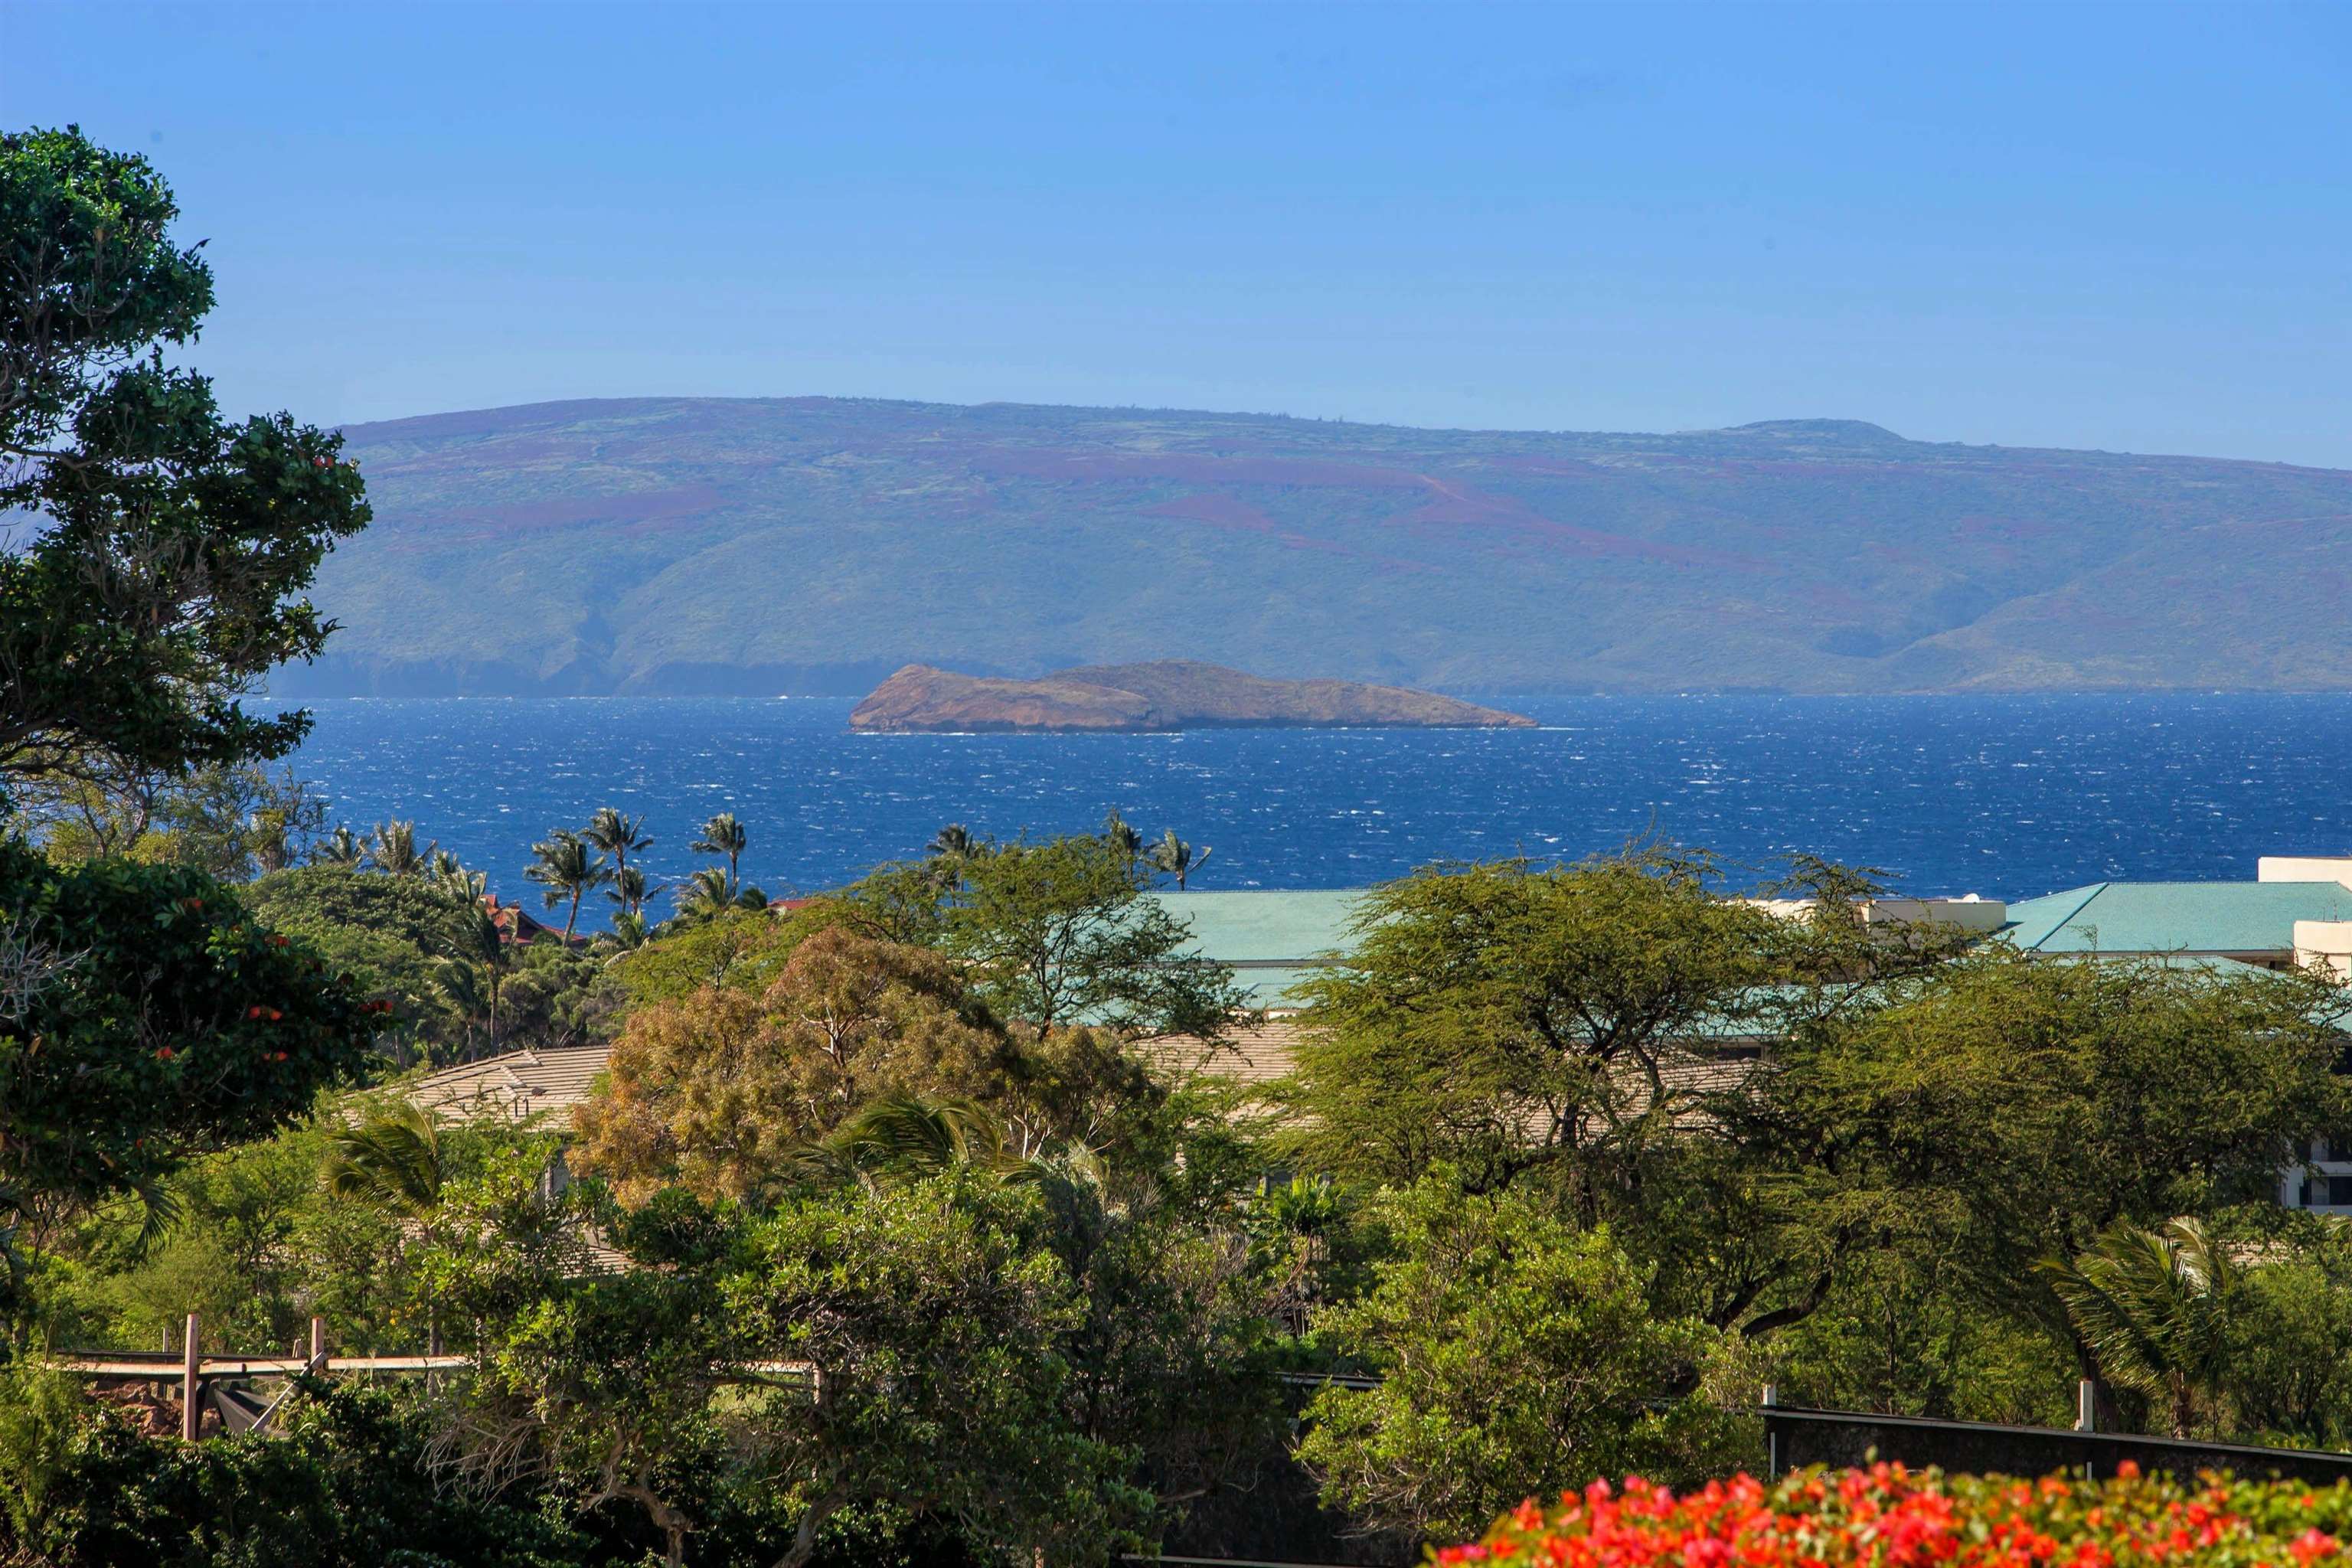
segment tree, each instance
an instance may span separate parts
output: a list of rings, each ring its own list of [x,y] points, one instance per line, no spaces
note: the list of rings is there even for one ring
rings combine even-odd
[[[731,902],[740,885],[740,860],[748,845],[748,836],[744,827],[732,813],[721,813],[706,821],[690,847],[697,852],[724,856],[728,862],[725,885],[726,900]]]
[[[2315,976],[2249,971],[2228,974],[2148,960],[2052,960],[1996,944],[1884,988],[1876,1007],[1793,1033],[1748,1095],[1717,1103],[1724,1135],[1773,1175],[1795,1236],[1828,1278],[1842,1259],[1874,1253],[1956,1263],[1979,1300],[2017,1321],[2067,1331],[2038,1262],[2084,1253],[2118,1219],[2152,1226],[2178,1215],[2208,1216],[2268,1195],[2309,1140],[2349,1122],[2347,1083],[2337,1074],[2347,996]],[[2085,1373],[2096,1356],[2078,1339]]]
[[[338,825],[334,831],[311,847],[310,858],[314,864],[357,868],[366,860],[366,847],[347,825]]]
[[[2075,1260],[2046,1259],[2041,1268],[2104,1375],[2154,1400],[2174,1437],[2188,1438],[2219,1392],[2226,1355],[2225,1318],[2233,1271],[2226,1253],[2194,1218],[2178,1217],[2153,1230],[2123,1220],[2109,1227]]]
[[[809,1361],[823,1370],[824,1397],[772,1401],[756,1420],[758,1447],[800,1514],[780,1568],[803,1568],[815,1555],[826,1523],[846,1510],[879,1507],[948,1524],[984,1561],[1100,1563],[1139,1547],[1151,1500],[1128,1479],[1129,1456],[1083,1433],[1067,1408],[1069,1365],[1062,1345],[1082,1310],[1071,1282],[1052,1254],[1024,1244],[1025,1196],[950,1176],[871,1190],[853,1187],[787,1205],[754,1231],[758,1268],[735,1289],[750,1309],[747,1327],[777,1355]]]
[[[1171,829],[1167,831],[1162,840],[1153,846],[1149,858],[1150,865],[1160,873],[1175,876],[1181,891],[1185,889],[1190,874],[1206,862],[1213,851],[1204,846],[1197,853]]]
[[[629,872],[628,856],[650,848],[655,841],[642,831],[642,817],[625,814],[614,807],[599,807],[581,836],[593,847],[613,856],[616,874],[625,877]],[[642,890],[644,880],[642,870],[637,870],[636,884]],[[643,903],[641,891],[637,903]]]
[[[1522,1192],[1465,1195],[1449,1172],[1438,1172],[1390,1201],[1386,1216],[1397,1233],[1398,1257],[1378,1268],[1375,1288],[1360,1300],[1322,1313],[1318,1326],[1338,1348],[1384,1375],[1375,1388],[1328,1387],[1315,1398],[1299,1457],[1321,1479],[1325,1499],[1381,1527],[1439,1539],[1468,1537],[1519,1500],[1633,1472],[1673,1485],[1727,1472],[1744,1456],[1736,1425],[1707,1402],[1692,1396],[1717,1338],[1706,1325],[1654,1314],[1642,1274],[1601,1231],[1577,1231]]]
[[[1120,1033],[1223,1035],[1248,1002],[1231,984],[1231,973],[1207,959],[1185,952],[1190,931],[1145,893],[1147,873],[1099,837],[1068,837],[1038,843],[1017,843],[962,864],[961,883],[950,893],[943,947],[971,969],[977,994],[996,1011],[1045,1032],[1066,1024],[1089,1021]]]
[[[543,885],[543,904],[548,908],[567,907],[567,919],[562,936],[567,942],[572,939],[580,903],[586,893],[610,880],[613,874],[601,854],[591,857],[588,845],[579,835],[560,829],[549,840],[533,845],[534,863],[524,871],[527,879]]]
[[[825,930],[799,943],[763,995],[715,987],[635,1009],[613,1048],[605,1088],[579,1112],[581,1165],[608,1177],[627,1196],[675,1183],[708,1197],[743,1197],[767,1190],[796,1170],[802,1146],[834,1131],[866,1105],[890,1093],[982,1097],[1002,1089],[1008,1042],[1000,1026],[967,994],[955,967],[939,954],[866,941],[841,930]]]
[[[435,981],[442,994],[467,1018],[480,1017],[485,1023],[489,1051],[496,1053],[501,1044],[501,1002],[507,978],[514,966],[513,945],[496,919],[478,901],[463,905],[463,915],[446,946]]]
[[[656,895],[661,889],[649,887],[642,868],[624,866],[616,868],[612,884],[604,896],[617,906],[622,916],[638,920],[641,927],[643,909],[648,898]]]
[[[676,899],[678,920],[689,923],[707,921],[738,907],[725,872],[718,867],[698,868],[682,883],[676,885]]]
[[[309,943],[332,965],[352,974],[360,994],[387,1000],[391,1010],[383,1016],[383,1028],[409,1037],[402,1048],[426,1057],[457,1041],[472,1012],[454,1005],[439,983],[441,965],[469,938],[480,907],[428,879],[373,875],[329,863],[271,872],[239,890],[244,903],[267,928]]]
[[[1310,984],[1316,1028],[1299,1053],[1297,1096],[1306,1118],[1303,1151],[1317,1168],[1402,1183],[1439,1160],[1454,1163],[1475,1188],[1496,1187],[1539,1170],[1571,1192],[1590,1224],[1641,1184],[1643,1160],[1696,1106],[1687,1064],[1698,1041],[1759,1031],[1759,988],[1785,973],[1782,924],[1760,909],[1716,895],[1706,858],[1654,846],[1638,846],[1566,868],[1517,861],[1432,868],[1375,889],[1358,905],[1349,966],[1328,970]]]
[[[415,822],[404,820],[377,824],[368,842],[364,863],[373,869],[393,877],[414,878],[425,876],[431,868],[438,847],[429,844],[420,850],[416,844]]]
[[[1131,859],[1143,854],[1143,842],[1140,835],[1115,808],[1108,814],[1102,832],[1106,843],[1116,852]]]
[[[438,1203],[446,1171],[439,1131],[429,1111],[404,1099],[331,1132],[323,1175],[329,1192],[338,1197],[364,1203],[404,1218],[414,1219],[428,1214]]]
[[[988,845],[971,834],[963,824],[949,823],[936,834],[926,847],[926,852],[933,858],[952,862],[961,862],[988,852]]]
[[[357,468],[338,458],[342,438],[278,414],[225,424],[203,376],[166,363],[165,352],[191,342],[213,300],[213,279],[196,247],[177,246],[169,231],[178,213],[169,188],[142,157],[104,151],[70,128],[0,136],[0,514],[34,519],[28,535],[0,542],[0,794],[18,781],[69,772],[91,760],[164,773],[279,757],[301,739],[307,714],[250,714],[238,702],[274,665],[316,656],[332,629],[299,595],[332,543],[361,530],[369,517]]]
[[[305,1114],[318,1090],[354,1077],[368,1054],[381,1005],[366,1002],[311,950],[258,926],[227,887],[196,870],[108,860],[59,869],[18,843],[0,842],[0,910],[10,910],[4,970],[16,970],[0,1030],[0,1205],[38,1226],[92,1201],[124,1193],[152,1193],[158,1180],[192,1154],[263,1135]]]

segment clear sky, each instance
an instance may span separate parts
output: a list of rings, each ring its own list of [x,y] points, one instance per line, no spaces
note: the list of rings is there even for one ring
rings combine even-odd
[[[1423,425],[1674,430],[1790,416],[1865,417],[1919,438],[2221,454],[2352,468],[2352,8],[1213,6],[162,5],[0,0],[0,121],[79,124],[165,170],[217,269],[222,301],[197,356],[228,404],[341,422],[575,395],[821,394],[1243,409]]]

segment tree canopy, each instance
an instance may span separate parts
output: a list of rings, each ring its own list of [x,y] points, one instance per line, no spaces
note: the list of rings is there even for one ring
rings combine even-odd
[[[169,232],[178,212],[168,185],[142,157],[103,150],[71,128],[0,135],[0,513],[29,519],[0,540],[0,784],[109,764],[165,771],[278,757],[300,740],[306,715],[249,713],[239,701],[272,666],[317,655],[331,627],[299,595],[328,549],[369,521],[359,473],[340,457],[341,437],[277,414],[225,423],[203,376],[168,363],[163,351],[190,343],[213,301],[213,279],[196,247],[180,245]]]

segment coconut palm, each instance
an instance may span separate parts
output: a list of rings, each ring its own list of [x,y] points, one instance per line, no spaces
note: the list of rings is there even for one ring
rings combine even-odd
[[[2217,1387],[2222,1371],[2224,1301],[2231,1281],[2230,1260],[2198,1221],[2183,1216],[2152,1231],[2122,1220],[2101,1234],[2087,1251],[2072,1263],[2053,1258],[2040,1264],[2080,1338],[2110,1382],[2142,1392],[2163,1409],[2175,1437],[2189,1436],[2201,1398]]]
[[[312,863],[357,868],[366,857],[366,847],[347,825],[339,825],[334,831],[313,846],[310,854]]]
[[[534,864],[524,871],[527,879],[543,885],[543,905],[550,910],[568,903],[567,920],[563,933],[566,942],[573,936],[580,902],[587,892],[609,881],[614,874],[600,853],[593,856],[586,842],[576,833],[559,829],[550,839],[533,846]]]
[[[931,858],[953,861],[969,860],[985,852],[983,841],[978,839],[961,823],[949,823],[935,835],[927,847],[927,852]]]
[[[643,908],[649,898],[656,897],[664,889],[650,884],[641,868],[625,866],[617,868],[604,896],[618,906],[623,916],[642,916]]]
[[[464,918],[436,973],[434,984],[469,1022],[478,1017],[486,1023],[488,1047],[495,1053],[500,1041],[500,1004],[503,982],[512,966],[514,951],[499,921],[477,900]]]
[[[614,807],[599,807],[581,836],[589,845],[613,856],[616,873],[629,870],[628,855],[650,848],[655,841],[642,832],[642,817],[623,814]]]
[[[434,853],[427,879],[434,886],[456,900],[478,903],[487,892],[486,873],[467,870],[455,855],[437,848]]]
[[[734,906],[733,894],[728,886],[726,873],[715,866],[697,869],[685,882],[676,885],[678,917],[690,922],[708,920]]]
[[[1167,831],[1162,840],[1152,847],[1147,859],[1158,871],[1176,877],[1180,891],[1185,889],[1189,874],[1206,863],[1213,849],[1203,846],[1196,852],[1171,829]]]
[[[331,1137],[322,1175],[329,1192],[338,1197],[363,1203],[402,1222],[427,1221],[436,1207],[450,1170],[433,1115],[413,1102],[404,1100],[343,1127]],[[438,1308],[428,1289],[425,1302],[428,1353],[439,1353]]]
[[[726,880],[728,898],[731,900],[740,880],[740,860],[747,847],[748,836],[743,826],[732,813],[720,813],[706,822],[690,847],[696,852],[726,856],[728,863]]]
[[[436,1207],[447,1173],[437,1128],[429,1111],[406,1100],[340,1129],[330,1139],[324,1177],[329,1192],[338,1197],[363,1202],[398,1218],[415,1220]]]
[[[647,937],[647,925],[641,912],[625,911],[614,916],[612,924],[612,941],[624,952],[635,951],[644,945]]]
[[[364,851],[366,866],[394,877],[415,877],[426,874],[438,849],[431,844],[422,850],[417,847],[415,822],[403,820],[377,824]]]
[[[1143,842],[1140,833],[1124,819],[1118,811],[1114,808],[1107,816],[1102,836],[1110,847],[1124,859],[1131,861],[1142,853]]]

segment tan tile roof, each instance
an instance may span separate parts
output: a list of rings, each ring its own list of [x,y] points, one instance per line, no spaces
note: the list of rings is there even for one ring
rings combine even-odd
[[[1150,1065],[1169,1077],[1202,1076],[1227,1079],[1244,1089],[1256,1089],[1286,1077],[1295,1068],[1298,1046],[1308,1029],[1302,1013],[1268,1015],[1261,1024],[1235,1030],[1229,1042],[1210,1042],[1192,1036],[1161,1036],[1140,1042],[1137,1047]],[[1669,1095],[1679,1102],[1674,1120],[1678,1127],[1693,1131],[1706,1122],[1702,1103],[1708,1097],[1744,1088],[1759,1066],[1759,1055],[1748,1049],[1714,1050],[1676,1050],[1662,1061],[1660,1078]],[[1633,1068],[1620,1068],[1621,1079],[1633,1092],[1625,1111],[1636,1114],[1646,1100],[1646,1085]]]
[[[413,1088],[409,1098],[445,1122],[491,1117],[520,1123],[543,1117],[553,1125],[567,1122],[572,1110],[588,1099],[594,1079],[605,1069],[610,1047],[599,1045],[574,1048],[519,1051],[449,1068],[425,1078]]]
[[[1163,1074],[1175,1078],[1197,1074],[1224,1078],[1255,1087],[1286,1077],[1293,1069],[1297,1047],[1304,1031],[1300,1014],[1268,1014],[1261,1023],[1236,1029],[1225,1042],[1211,1042],[1193,1036],[1163,1036],[1142,1040],[1136,1048],[1148,1063]]]

